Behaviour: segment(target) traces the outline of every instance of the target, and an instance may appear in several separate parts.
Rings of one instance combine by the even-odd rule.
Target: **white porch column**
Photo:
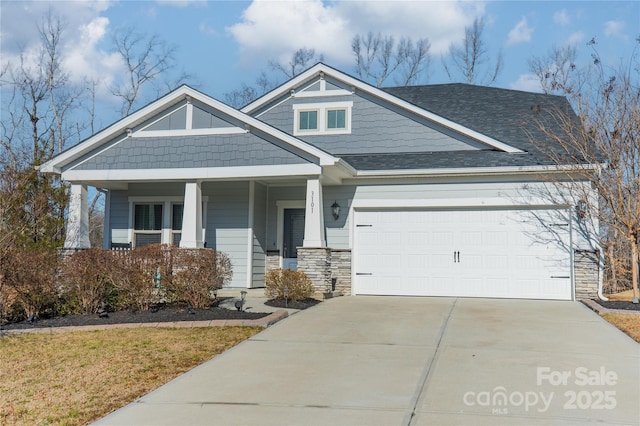
[[[203,248],[204,244],[202,234],[202,207],[201,182],[197,181],[195,182],[187,182],[185,186],[184,207],[180,246],[182,248]]]
[[[86,185],[76,184],[72,184],[70,189],[69,210],[69,214],[67,220],[64,248],[75,249],[90,248],[89,231],[88,198]]]
[[[303,243],[303,247],[326,247],[325,231],[324,224],[323,206],[322,187],[318,178],[307,178],[307,184],[305,214],[305,230]]]

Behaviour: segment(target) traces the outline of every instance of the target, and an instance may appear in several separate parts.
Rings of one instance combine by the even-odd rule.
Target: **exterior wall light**
[[[338,220],[340,215],[340,206],[335,200],[334,203],[331,205],[332,215],[334,219],[334,220]]]

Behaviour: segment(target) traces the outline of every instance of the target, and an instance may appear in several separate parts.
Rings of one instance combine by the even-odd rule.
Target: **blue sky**
[[[529,74],[527,62],[532,55],[542,55],[554,45],[576,44],[580,62],[589,62],[591,52],[585,44],[595,36],[599,53],[606,62],[614,64],[629,55],[640,33],[640,1],[506,1],[495,2],[365,1],[332,2],[328,1],[213,1],[1,1],[0,6],[1,62],[15,61],[20,47],[27,50],[37,41],[36,23],[47,9],[64,17],[68,24],[63,45],[64,64],[75,82],[87,76],[101,80],[100,102],[104,105],[118,105],[107,88],[122,75],[122,65],[109,49],[109,41],[114,32],[126,26],[133,26],[137,31],[149,34],[155,33],[177,47],[176,57],[182,69],[193,76],[192,85],[211,96],[223,100],[224,94],[246,82],[252,83],[270,59],[286,59],[299,47],[313,48],[324,55],[326,63],[351,74],[354,68],[350,47],[352,36],[370,31],[401,37],[428,37],[431,43],[432,62],[427,83],[449,83],[440,60],[451,44],[461,41],[465,27],[481,16],[486,22],[485,41],[492,60],[502,50],[504,69],[495,86],[524,90],[539,90]],[[105,125],[118,117],[105,111],[101,120]]]

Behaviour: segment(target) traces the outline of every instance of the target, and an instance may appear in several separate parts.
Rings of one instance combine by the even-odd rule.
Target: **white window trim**
[[[293,132],[294,136],[315,135],[340,134],[351,134],[351,121],[353,101],[344,101],[342,102],[312,103],[295,104],[292,106],[294,113],[294,125]],[[301,130],[299,127],[299,113],[306,111],[318,111],[318,128],[314,130]],[[327,114],[329,110],[341,110],[345,110],[345,128],[329,129],[327,126]]]
[[[172,244],[173,240],[173,233],[171,220],[172,218],[172,204],[184,204],[184,196],[128,196],[129,208],[128,238],[135,249],[135,239],[134,237],[136,232],[143,232],[156,233],[159,231],[135,231],[134,224],[135,204],[163,204],[163,213],[161,235],[161,244]],[[208,205],[208,196],[202,196],[202,209],[203,207],[202,221],[203,225],[202,234],[203,241],[205,240],[206,232],[206,225]]]

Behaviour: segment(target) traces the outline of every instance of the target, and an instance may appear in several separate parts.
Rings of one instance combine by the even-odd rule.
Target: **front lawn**
[[[636,314],[605,314],[601,316],[607,321],[628,335],[637,342],[640,343],[640,315]]]
[[[209,328],[182,329],[137,328],[49,335],[17,335],[0,337],[0,425],[27,425],[44,424],[81,425],[96,420],[147,393],[172,379],[259,332],[262,328],[236,327],[213,327]]]

